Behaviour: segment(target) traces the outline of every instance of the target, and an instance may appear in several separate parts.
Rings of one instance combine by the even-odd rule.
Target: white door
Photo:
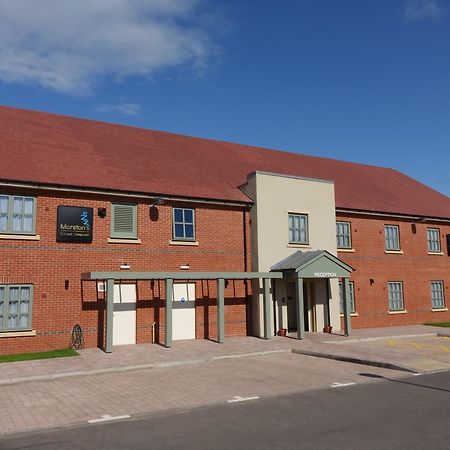
[[[136,284],[114,284],[114,302],[113,325],[113,345],[117,345],[136,344]]]
[[[173,285],[172,322],[172,339],[176,340],[195,339],[195,283],[176,283]]]

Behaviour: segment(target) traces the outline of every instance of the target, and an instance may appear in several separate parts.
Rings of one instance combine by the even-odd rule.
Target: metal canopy
[[[304,325],[304,317],[303,278],[309,278],[320,279],[343,278],[342,289],[342,294],[344,310],[344,324],[345,334],[348,336],[351,330],[350,307],[350,293],[349,280],[350,274],[354,269],[326,250],[315,250],[306,252],[298,251],[272,266],[271,270],[283,273],[285,278],[295,278],[296,286],[297,318],[298,339],[303,339],[305,334]]]
[[[106,339],[105,352],[110,354],[113,350],[113,342],[114,286],[114,282],[124,280],[132,281],[147,280],[164,280],[165,284],[165,339],[164,344],[168,349],[172,344],[172,297],[174,280],[216,280],[217,288],[217,343],[224,343],[225,327],[224,311],[225,307],[225,280],[263,279],[264,334],[264,338],[268,339],[270,335],[271,312],[270,303],[270,279],[281,279],[284,275],[280,272],[186,272],[136,272],[122,271],[120,272],[88,272],[81,275],[81,280],[106,280]]]
[[[136,272],[123,271],[119,272],[88,272],[81,275],[82,280],[105,280],[109,279],[120,280],[161,280],[165,279],[182,280],[188,280],[227,279],[225,280],[238,279],[242,280],[249,279],[275,279],[283,277],[282,273],[278,272],[190,272],[186,271],[182,272]]]
[[[325,250],[315,250],[306,252],[298,251],[277,263],[271,267],[271,271],[295,271],[297,277],[306,278],[331,278],[348,277],[353,270],[353,268],[332,254]]]

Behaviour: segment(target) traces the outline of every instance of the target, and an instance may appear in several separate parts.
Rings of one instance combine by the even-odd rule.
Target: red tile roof
[[[249,200],[237,187],[246,181],[247,174],[258,170],[335,181],[336,207],[360,210],[446,218],[450,218],[450,198],[393,169],[358,164],[261,148],[136,128],[0,106],[0,180],[7,180],[177,196],[244,202]]]

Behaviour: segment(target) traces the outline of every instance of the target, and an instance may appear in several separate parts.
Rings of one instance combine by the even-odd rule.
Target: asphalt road
[[[135,419],[5,437],[0,439],[0,449],[126,449],[259,449],[378,449],[450,449],[450,372],[441,373],[391,380],[382,378],[378,383],[361,384],[311,391],[298,394],[233,403],[176,412],[152,414]],[[381,377],[365,367],[360,368],[367,377]]]

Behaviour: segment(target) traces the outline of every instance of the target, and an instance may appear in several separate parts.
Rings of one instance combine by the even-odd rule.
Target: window
[[[351,238],[351,229],[350,222],[336,222],[336,226],[337,246],[339,248],[350,248],[352,247]]]
[[[404,311],[403,288],[403,282],[388,282],[388,287],[389,309],[391,311]]]
[[[113,203],[111,208],[112,212],[111,217],[111,238],[133,239],[137,238],[137,204]]]
[[[308,216],[300,214],[289,214],[288,218],[289,228],[289,243],[300,244],[309,244],[308,229]]]
[[[395,225],[386,225],[385,228],[385,249],[388,251],[399,251],[400,249],[399,231],[399,227]]]
[[[31,328],[32,291],[32,285],[0,285],[0,331],[7,331],[27,329]]]
[[[351,313],[356,313],[355,303],[354,294],[354,282],[349,282],[350,309]],[[343,282],[339,282],[339,286],[340,304],[340,313],[342,314],[344,313],[343,292]]]
[[[439,229],[435,228],[428,228],[427,231],[428,251],[431,252],[440,252],[441,250],[440,237],[440,233]]]
[[[13,234],[35,234],[35,209],[36,199],[32,197],[0,195],[0,233]]]
[[[195,212],[193,209],[179,208],[173,208],[173,239],[178,240],[195,240]]]
[[[431,288],[431,292],[432,306],[433,309],[441,309],[445,308],[444,289],[444,285],[442,281],[432,281],[430,284]]]

